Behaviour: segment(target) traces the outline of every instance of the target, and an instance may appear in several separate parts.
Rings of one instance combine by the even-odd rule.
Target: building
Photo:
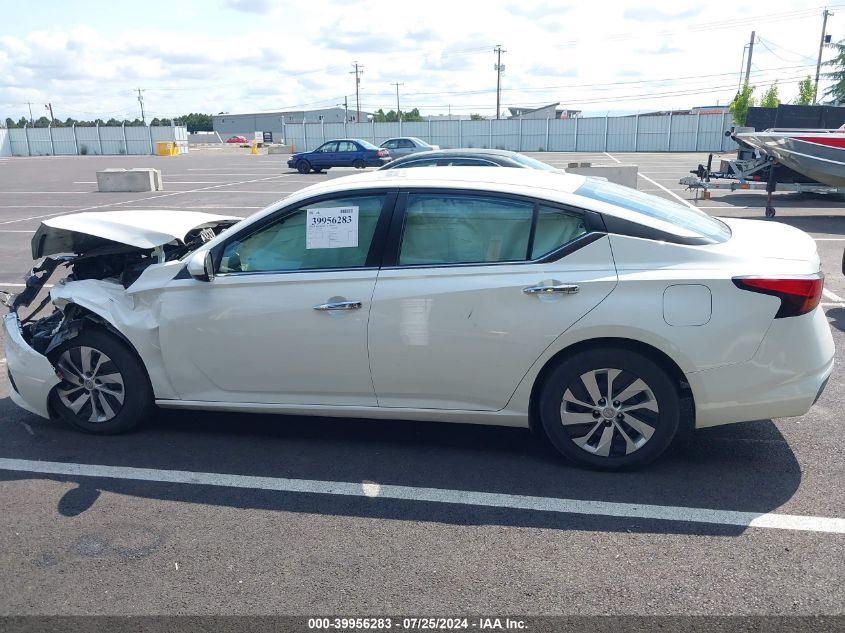
[[[282,111],[238,114],[221,113],[213,116],[213,129],[225,139],[233,135],[243,135],[251,138],[256,131],[265,132],[273,132],[281,136],[284,124],[319,123],[344,123],[345,109],[341,107],[333,107],[315,110]],[[355,122],[357,112],[353,109],[348,109],[349,122]],[[373,115],[362,111],[361,120],[365,122]]]
[[[510,119],[568,119],[576,117],[582,112],[579,110],[575,110],[558,108],[560,102],[556,102],[548,105],[537,108],[517,107],[508,107],[511,114]]]

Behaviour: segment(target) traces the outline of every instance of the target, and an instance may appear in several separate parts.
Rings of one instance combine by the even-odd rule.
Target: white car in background
[[[91,433],[116,433],[141,423],[153,407],[462,422],[537,428],[574,463],[611,470],[640,465],[657,457],[686,430],[748,420],[803,415],[815,402],[833,368],[834,347],[830,327],[819,305],[823,282],[815,243],[806,233],[776,222],[711,218],[702,212],[631,189],[579,176],[529,170],[458,167],[386,171],[337,179],[308,187],[245,220],[178,211],[81,213],[44,221],[32,240],[34,258],[49,256],[33,273],[5,319],[10,395],[15,402],[40,416],[63,419]],[[70,274],[49,292],[56,312],[34,321],[19,316],[56,266],[67,266]]]
[[[416,153],[437,150],[441,148],[437,145],[433,145],[415,137],[398,137],[388,139],[382,143],[379,147],[389,151],[391,158],[396,158]]]

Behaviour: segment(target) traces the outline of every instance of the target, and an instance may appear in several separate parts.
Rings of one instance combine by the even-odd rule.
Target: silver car
[[[395,158],[419,152],[439,150],[439,146],[429,144],[419,138],[413,137],[397,137],[386,140],[378,147],[389,150],[391,157]]]

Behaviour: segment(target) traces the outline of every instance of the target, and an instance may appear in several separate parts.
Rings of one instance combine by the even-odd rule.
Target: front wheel
[[[545,380],[540,393],[539,409],[542,426],[553,445],[566,457],[580,465],[603,470],[616,470],[641,466],[650,462],[662,454],[676,436],[680,423],[681,404],[678,389],[669,376],[658,364],[645,356],[629,350],[609,347],[577,353],[559,364]]]
[[[311,166],[309,162],[305,160],[301,160],[297,162],[296,167],[297,171],[301,174],[307,174],[311,171]]]
[[[113,434],[126,431],[138,425],[152,410],[154,398],[147,374],[142,363],[130,349],[114,335],[106,331],[90,329],[57,347],[50,356],[62,380],[50,394],[51,411],[59,418],[84,431],[99,434]]]

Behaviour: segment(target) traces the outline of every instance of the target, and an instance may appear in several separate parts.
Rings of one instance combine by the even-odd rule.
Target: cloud
[[[638,70],[625,69],[617,71],[616,75],[619,77],[630,78],[639,77],[644,76],[642,72]]]
[[[635,53],[646,55],[669,55],[683,52],[683,49],[671,46],[666,43],[662,43],[659,47],[653,48],[645,48],[635,49]]]
[[[570,67],[554,66],[546,64],[535,64],[527,69],[527,73],[532,76],[561,77],[577,77],[578,73],[577,69]]]
[[[243,12],[265,15],[271,13],[275,9],[276,3],[272,0],[224,0],[223,7]]]
[[[504,8],[512,14],[531,19],[538,19],[556,16],[560,16],[570,11],[571,7],[563,5],[555,5],[548,2],[532,5],[524,5],[514,4],[508,5]]]
[[[670,12],[646,6],[640,6],[627,8],[623,14],[623,18],[638,21],[665,21],[680,20],[690,18],[700,14],[703,10],[702,6],[693,7],[679,12]]]

